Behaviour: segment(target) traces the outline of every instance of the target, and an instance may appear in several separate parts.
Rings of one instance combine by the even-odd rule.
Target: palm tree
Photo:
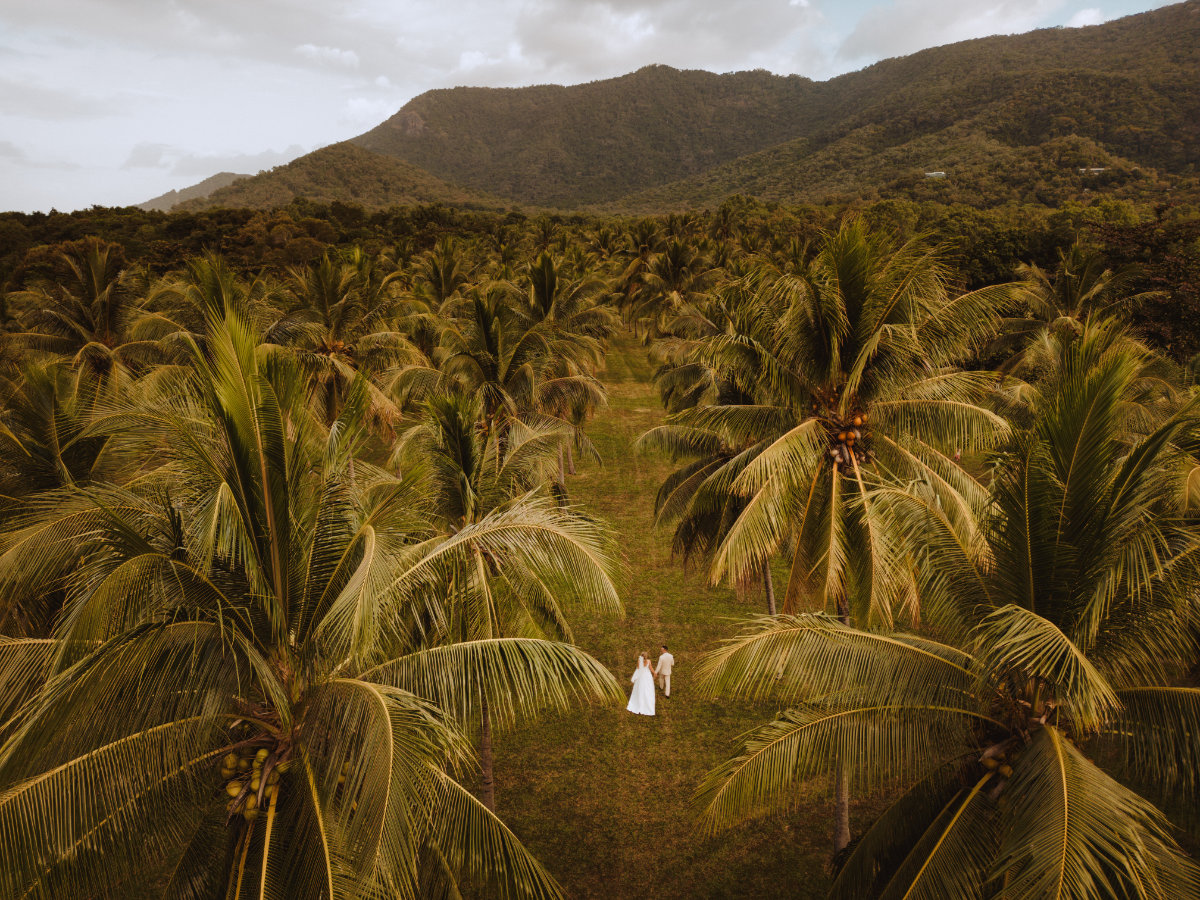
[[[292,300],[289,310],[267,329],[266,340],[290,348],[306,375],[313,401],[323,412],[327,426],[332,424],[339,415],[344,398],[359,372],[368,376],[365,383],[371,397],[370,416],[383,430],[389,430],[401,419],[400,409],[370,378],[406,363],[423,359],[402,333],[388,325],[391,304],[386,290],[396,274],[376,277],[368,257],[358,252],[348,260],[338,260],[327,254],[311,266],[289,270],[285,290]]]
[[[904,790],[846,854],[833,887],[832,897],[1183,897],[1200,892],[1200,870],[1178,849],[1164,814],[1119,779],[1122,773],[1163,796],[1194,800],[1200,752],[1200,690],[1179,682],[1196,658],[1199,537],[1184,489],[1200,424],[1200,400],[1190,398],[1143,436],[1122,429],[1130,404],[1142,405],[1145,369],[1158,362],[1112,337],[1108,324],[1088,326],[1066,351],[1065,377],[1038,392],[1036,425],[1015,438],[998,460],[990,505],[982,519],[961,516],[925,484],[880,487],[869,500],[901,535],[919,565],[922,608],[933,634],[885,633],[853,627],[819,612],[756,622],[704,661],[703,679],[712,690],[744,697],[776,697],[792,707],[747,740],[743,753],[710,774],[698,796],[706,826],[720,827],[762,810],[788,807],[797,781],[844,767],[863,786],[900,783]],[[1103,769],[1088,757],[1103,746],[1110,765]]]
[[[656,526],[675,521],[672,551],[686,562],[694,556],[711,565],[711,560],[746,507],[746,498],[733,488],[734,481],[766,445],[756,440],[740,446],[727,442],[719,432],[703,427],[670,423],[651,429],[638,440],[639,449],[658,449],[686,462],[662,483],[655,498]],[[727,285],[715,293],[709,303],[682,311],[670,322],[669,330],[684,337],[660,341],[656,348],[664,360],[655,377],[664,406],[670,414],[702,407],[743,407],[754,403],[755,397],[737,382],[737,371],[722,371],[705,362],[705,351],[714,338],[736,335],[740,340],[770,343],[774,318],[742,284]],[[761,574],[769,616],[777,613],[775,592],[769,560],[762,561]]]
[[[457,562],[444,574],[453,605],[443,626],[429,630],[424,640],[432,646],[465,641],[492,641],[504,637],[543,638],[570,643],[572,636],[563,605],[574,600],[602,612],[619,613],[621,607],[613,583],[612,551],[602,530],[567,508],[554,511],[554,521],[575,540],[570,552],[583,554],[557,570],[509,552],[501,552],[490,539],[478,540],[472,535],[482,522],[503,520],[515,535],[525,529],[536,544],[540,521],[525,518],[526,509],[545,515],[556,506],[544,489],[553,468],[552,456],[562,442],[561,431],[512,422],[505,433],[479,429],[484,417],[481,400],[474,396],[442,396],[429,401],[423,421],[403,439],[402,470],[425,470],[420,482],[433,533],[426,540],[457,546]],[[495,800],[491,707],[483,690],[463,724],[479,724],[482,800],[494,812]],[[487,673],[467,671],[470,682],[482,684]]]
[[[543,252],[529,268],[529,320],[531,325],[547,330],[554,338],[555,348],[543,367],[537,389],[540,411],[570,427],[574,438],[560,449],[559,484],[566,483],[562,450],[566,453],[566,471],[575,475],[573,450],[576,446],[593,451],[584,433],[584,425],[605,401],[604,390],[594,376],[603,358],[604,343],[616,329],[618,321],[614,311],[600,304],[606,290],[602,281],[592,278],[567,279],[549,254]]]
[[[691,243],[675,238],[667,242],[661,253],[651,257],[642,273],[631,318],[639,330],[647,339],[664,335],[667,321],[680,310],[696,303],[713,285],[718,273]]]
[[[571,334],[558,327],[554,318],[545,319],[518,298],[511,285],[492,283],[473,289],[468,297],[446,309],[456,315],[445,327],[436,360],[442,373],[461,391],[480,395],[482,425],[487,432],[497,430],[503,435],[515,420],[549,422],[547,411],[557,411],[581,396],[595,405],[603,402],[603,390],[593,376],[586,374],[599,352],[599,343],[587,334]]]
[[[84,369],[104,387],[116,390],[127,383],[137,366],[158,358],[156,342],[138,339],[134,331],[142,300],[132,291],[122,247],[94,237],[64,245],[57,257],[61,277],[20,293],[26,304],[34,307],[25,317],[25,332],[10,335],[9,340],[31,349],[46,351],[69,358],[76,369]]]
[[[484,702],[501,721],[584,698],[619,699],[622,695],[606,669],[570,645],[537,639],[475,639],[428,649],[423,635],[455,620],[453,574],[482,559],[525,579],[607,586],[605,563],[595,544],[552,504],[518,501],[432,542],[419,478],[400,479],[361,463],[355,480],[347,473],[369,399],[359,378],[332,430],[310,413],[300,375],[284,356],[261,353],[252,328],[236,311],[210,318],[207,341],[193,342],[188,390],[100,421],[94,428],[145,450],[138,478],[130,483],[55,492],[29,504],[27,514],[0,538],[0,614],[47,591],[65,591],[64,610],[50,639],[0,639],[0,893],[7,897],[180,896],[456,896],[464,880],[490,895],[558,897],[558,887],[508,830],[455,780],[470,760],[469,744],[454,722]]]
[[[983,489],[957,461],[962,448],[985,448],[1007,434],[1006,422],[981,404],[996,381],[991,373],[962,371],[954,366],[978,337],[993,328],[995,301],[1007,291],[1003,287],[954,296],[936,252],[914,240],[898,246],[852,219],[828,235],[803,276],[780,275],[764,268],[751,277],[757,300],[752,333],[730,330],[709,338],[695,352],[695,357],[755,398],[745,405],[700,405],[673,415],[668,424],[712,432],[738,453],[740,472],[729,483],[748,500],[714,554],[712,578],[738,581],[760,572],[776,552],[788,552],[791,563],[783,610],[793,613],[802,603],[833,610],[845,624],[890,625],[898,612],[917,618],[912,565],[895,549],[892,535],[870,501],[872,488],[917,480],[929,484],[943,504],[964,514],[984,501]],[[834,845],[838,852],[849,842],[848,786],[839,778]]]
[[[994,353],[1011,349],[1016,351],[1005,367],[1012,369],[1027,368],[1038,365],[1039,349],[1044,347],[1049,337],[1056,346],[1066,345],[1068,339],[1077,336],[1091,319],[1124,318],[1146,295],[1128,295],[1128,289],[1134,274],[1128,269],[1115,273],[1108,268],[1102,255],[1077,242],[1059,252],[1058,264],[1053,275],[1034,264],[1023,264],[1016,269],[1022,285],[1017,298],[1024,305],[1023,315],[1002,322],[1002,333],[990,350]]]

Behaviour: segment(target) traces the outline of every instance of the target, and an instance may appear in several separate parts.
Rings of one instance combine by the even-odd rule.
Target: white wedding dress
[[[643,656],[639,656],[638,665],[631,679],[633,686],[627,710],[634,713],[644,715],[655,716],[655,709],[656,695],[651,665]]]

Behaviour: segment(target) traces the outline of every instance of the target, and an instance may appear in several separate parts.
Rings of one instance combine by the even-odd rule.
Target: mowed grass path
[[[572,496],[616,529],[629,571],[623,620],[574,613],[576,642],[610,668],[627,692],[638,653],[668,643],[677,662],[670,699],[659,698],[656,718],[636,716],[620,708],[595,708],[552,717],[496,738],[497,811],[574,898],[821,897],[826,891],[832,803],[824,790],[813,790],[793,816],[770,818],[708,839],[697,834],[690,798],[705,773],[732,754],[737,736],[772,717],[774,708],[748,708],[738,702],[702,700],[694,691],[692,678],[700,655],[736,630],[737,619],[766,610],[761,588],[739,602],[732,589],[707,587],[704,571],[684,568],[670,553],[670,530],[653,528],[653,496],[672,464],[663,456],[634,454],[633,444],[642,433],[664,420],[646,351],[624,334],[610,348],[605,376],[610,404],[588,428],[604,464],[584,463],[569,484]]]

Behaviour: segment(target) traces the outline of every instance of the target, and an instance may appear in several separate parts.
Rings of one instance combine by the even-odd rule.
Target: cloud
[[[401,104],[389,99],[377,98],[353,97],[347,100],[340,115],[340,121],[361,128],[372,128],[395,113],[399,108]]]
[[[330,64],[350,68],[357,68],[359,64],[359,55],[354,51],[306,43],[296,47],[296,52],[305,58],[326,64]]]
[[[282,150],[268,150],[255,153],[194,153],[181,148],[161,143],[142,142],[134,146],[121,169],[160,169],[177,176],[209,176],[220,171],[230,171],[251,174],[286,163],[308,152],[304,147],[294,144]]]
[[[1066,27],[1073,28],[1103,24],[1108,18],[1097,8],[1087,8],[1077,11],[1066,23]]]
[[[1065,0],[988,0],[972,3],[961,0],[893,0],[876,8],[862,17],[837,50],[838,58],[844,60],[872,60],[909,54],[924,48],[990,35],[1019,33],[1034,29],[1063,7]]]
[[[12,165],[28,168],[43,169],[50,169],[64,171],[73,170],[79,168],[76,164],[57,158],[33,154],[13,142],[5,140],[0,140],[0,159]]]
[[[102,97],[81,93],[78,88],[64,89],[48,87],[30,80],[17,80],[0,77],[0,110],[4,116],[40,119],[86,119],[106,117],[121,112],[132,99],[130,95]]]

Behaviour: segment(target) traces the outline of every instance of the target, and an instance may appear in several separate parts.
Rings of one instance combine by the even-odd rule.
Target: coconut
[[[227,783],[226,788],[226,793],[231,797],[236,797],[242,793],[243,787],[243,783],[235,780]]]
[[[853,417],[853,423],[857,428],[863,424],[863,417],[860,415]]]
[[[269,756],[270,751],[266,748],[260,748],[255,755],[255,760],[261,763],[263,761]]]
[[[248,812],[256,810],[258,806],[258,799],[256,794],[251,794],[246,797],[244,809]]]
[[[228,753],[223,759],[222,764],[223,768],[229,769],[233,769],[237,767],[240,758],[234,753]]]
[[[275,785],[279,780],[279,773],[277,769],[272,769],[267,778],[267,785]]]
[[[248,772],[251,768],[251,761],[247,758],[242,758],[238,760],[237,767],[240,772]]]
[[[1005,764],[1000,766],[998,770],[1000,775],[1006,778],[1010,778],[1013,774],[1013,768],[1009,765]]]

